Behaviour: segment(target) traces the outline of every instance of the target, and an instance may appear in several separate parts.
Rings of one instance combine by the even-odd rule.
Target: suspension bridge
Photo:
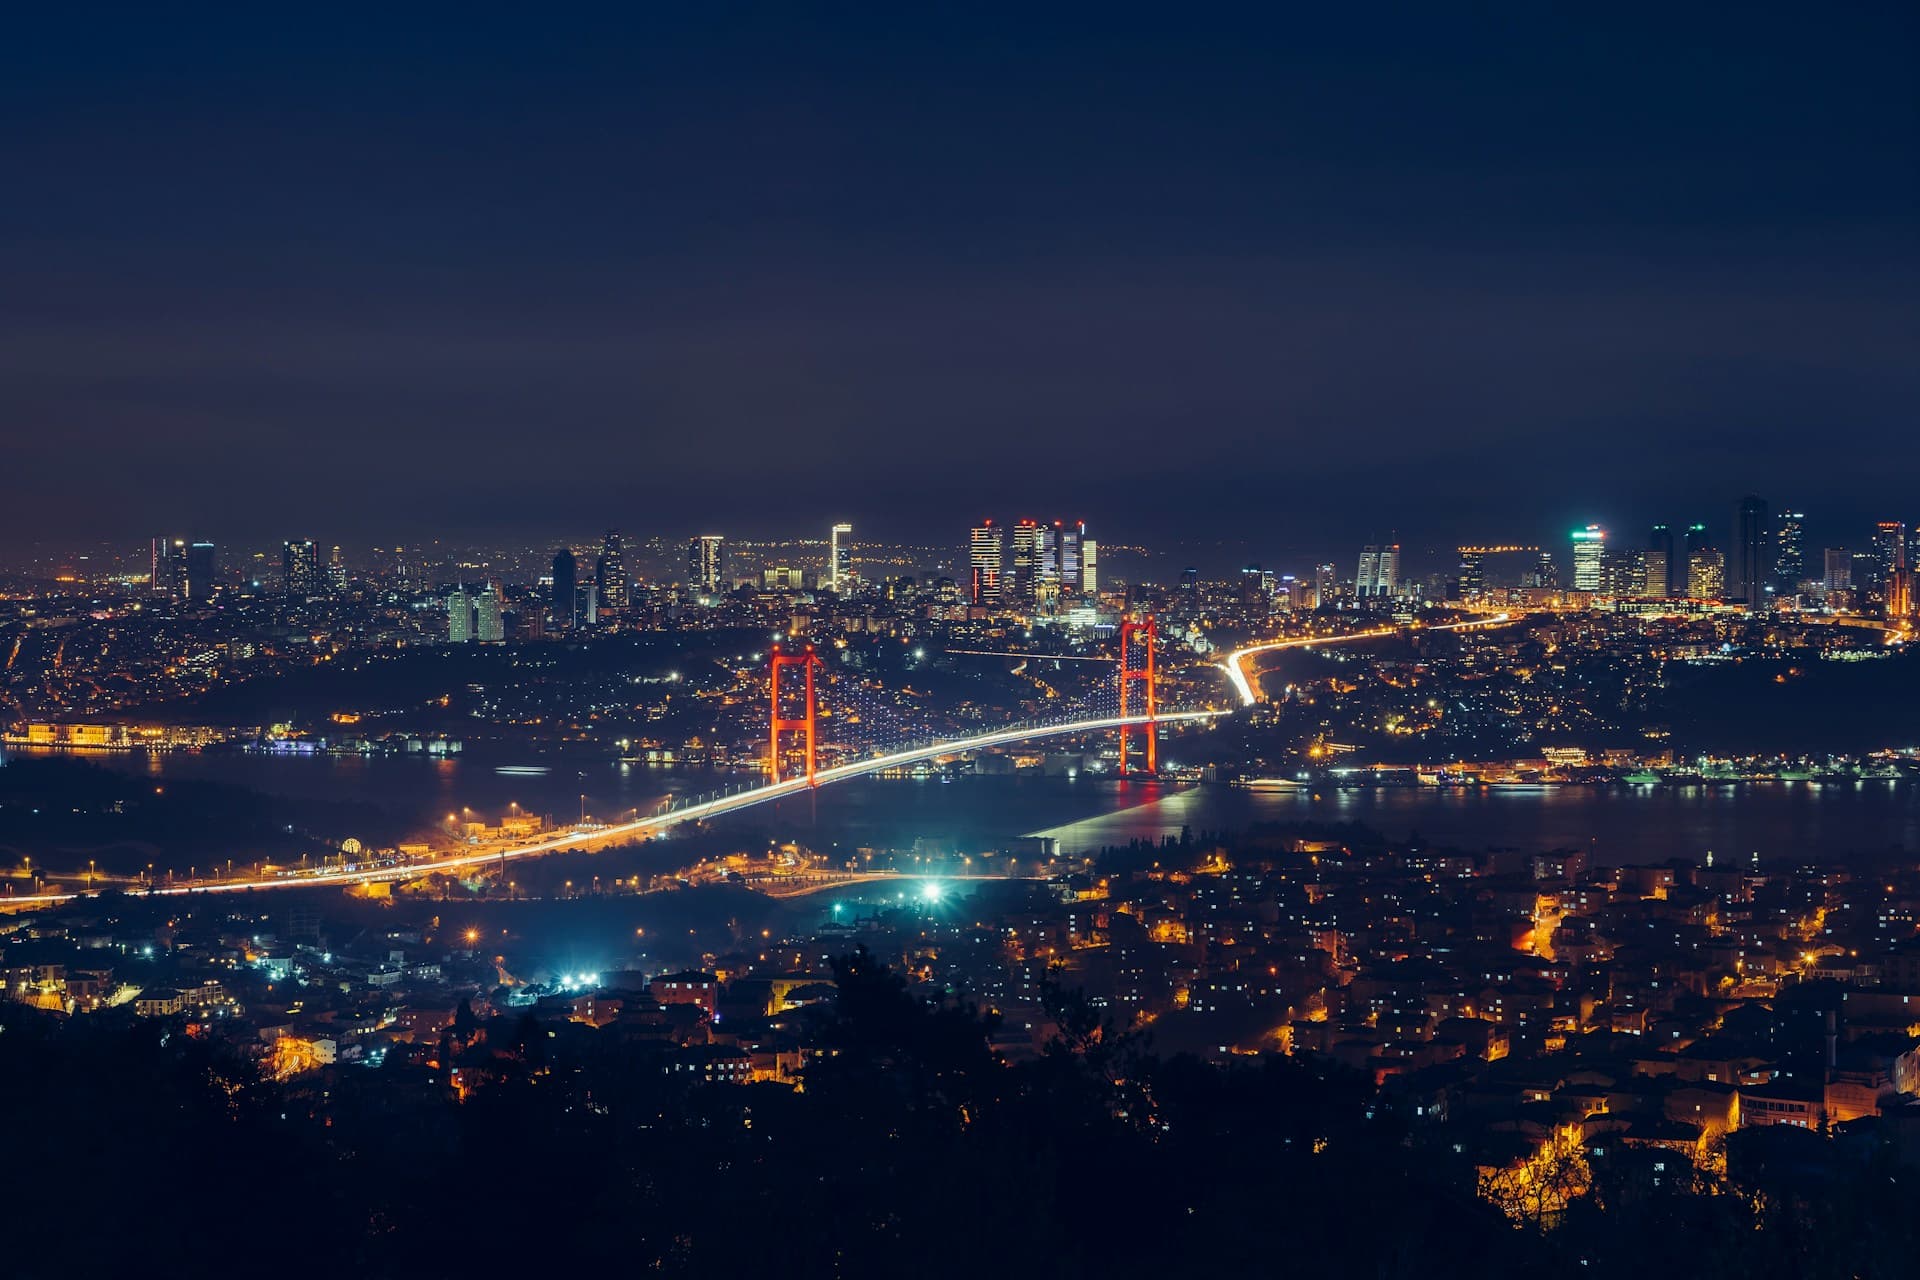
[[[1157,769],[1159,728],[1203,723],[1227,713],[1216,709],[1164,711],[1158,706],[1157,625],[1150,619],[1123,623],[1116,681],[1101,681],[1078,697],[1065,699],[1058,718],[1031,719],[995,729],[884,748],[866,747],[866,753],[838,764],[822,764],[822,720],[821,695],[823,659],[810,645],[794,651],[775,648],[770,661],[768,758],[766,780],[676,802],[654,813],[611,824],[587,823],[522,843],[457,850],[420,858],[364,859],[338,866],[152,885],[137,891],[147,896],[170,897],[388,883],[488,867],[562,851],[586,851],[653,837],[681,824],[701,822],[852,779],[1042,739],[1119,733],[1121,773],[1130,771],[1130,738],[1140,736],[1147,774]],[[880,694],[854,680],[839,719],[899,731],[898,717],[887,718]],[[0,909],[51,905],[97,895],[88,889],[9,896],[0,900]]]

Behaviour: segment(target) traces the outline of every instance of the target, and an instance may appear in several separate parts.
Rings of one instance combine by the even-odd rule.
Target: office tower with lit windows
[[[604,611],[617,614],[626,610],[629,600],[629,584],[624,564],[623,542],[618,530],[609,530],[605,537],[602,551],[595,564],[595,583],[599,593],[600,608]]]
[[[969,553],[971,603],[977,606],[999,605],[1002,597],[1002,532],[989,517],[971,529]]]
[[[1853,567],[1854,557],[1849,549],[1842,547],[1829,547],[1824,549],[1822,587],[1828,593],[1850,590],[1853,584]]]
[[[1676,577],[1683,561],[1678,557],[1673,529],[1665,523],[1652,526],[1647,545],[1645,596],[1664,597],[1676,594]]]
[[[1056,522],[1053,535],[1060,583],[1063,590],[1077,593],[1084,590],[1082,579],[1082,544],[1085,533],[1085,522]]]
[[[1606,588],[1605,531],[1596,524],[1572,531],[1573,590],[1598,594]]]
[[[1399,578],[1400,544],[1371,544],[1364,547],[1360,557],[1355,583],[1355,595],[1362,598],[1389,598],[1395,595]]]
[[[578,624],[578,603],[577,559],[570,548],[561,548],[553,558],[550,603],[550,616],[555,627],[561,629],[571,629]]]
[[[1459,557],[1449,597],[1458,600],[1475,600],[1484,592],[1485,584],[1483,561],[1485,552],[1484,548],[1475,546],[1457,548]]]
[[[311,539],[286,541],[283,546],[283,586],[286,595],[295,598],[309,598],[325,594],[324,580],[317,546]]]
[[[1872,532],[1867,560],[1870,579],[1858,583],[1878,599],[1884,601],[1888,582],[1895,571],[1908,567],[1907,525],[1900,521],[1881,521],[1876,524]]]
[[[323,575],[326,589],[330,594],[341,595],[347,591],[349,579],[341,547],[336,544],[331,547],[327,564]]]
[[[450,593],[446,600],[448,639],[450,643],[468,643],[474,638],[474,613],[472,601],[462,586]]]
[[[1771,555],[1773,544],[1768,505],[1763,498],[1747,494],[1736,507],[1733,548],[1727,566],[1726,598],[1743,602],[1751,608],[1764,606],[1773,575]]]
[[[1885,595],[1885,615],[1891,621],[1904,621],[1913,618],[1916,612],[1915,585],[1915,573],[1911,568],[1901,567],[1896,569],[1889,575]]]
[[[1083,595],[1092,596],[1098,593],[1098,541],[1085,535],[1084,524],[1080,528],[1079,547],[1079,589]]]
[[[490,581],[482,584],[473,601],[473,639],[480,643],[502,643],[505,638],[503,611],[499,587]]]
[[[700,535],[690,542],[688,552],[688,584],[696,592],[709,595],[722,593],[726,588],[726,558],[725,539],[723,535]]]
[[[1549,590],[1559,590],[1560,580],[1557,565],[1550,551],[1541,550],[1535,567],[1527,576],[1526,586]]]
[[[837,594],[843,593],[852,587],[852,540],[853,526],[849,523],[838,523],[831,526],[830,533],[826,589]]]
[[[150,540],[150,566],[149,589],[153,595],[171,596],[175,594],[174,567],[171,550],[172,540],[164,536],[156,536]]]
[[[1726,590],[1725,575],[1726,558],[1723,552],[1709,545],[1703,545],[1689,553],[1688,578],[1688,596],[1697,600],[1718,600],[1723,598]]]
[[[1797,594],[1807,572],[1804,543],[1804,513],[1794,510],[1784,510],[1778,514],[1774,531],[1774,581],[1777,595],[1790,596]]]
[[[217,549],[214,543],[207,541],[196,541],[184,546],[184,580],[178,587],[179,595],[190,600],[203,601],[209,598],[216,584],[217,564]]]
[[[1019,605],[1031,605],[1036,598],[1044,530],[1034,519],[1024,518],[1016,523],[1011,532],[1010,547],[1010,598]]]
[[[1649,549],[1643,553],[1643,573],[1639,594],[1653,598],[1663,598],[1670,595],[1669,579],[1671,571],[1670,560],[1671,552],[1663,549]]]
[[[1606,592],[1617,597],[1629,597],[1643,594],[1647,578],[1647,552],[1639,547],[1622,547],[1610,548],[1606,557]]]

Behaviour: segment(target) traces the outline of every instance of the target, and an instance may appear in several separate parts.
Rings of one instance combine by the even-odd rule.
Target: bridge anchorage
[[[817,711],[815,669],[825,665],[809,643],[801,653],[788,653],[774,645],[771,656],[770,705],[770,746],[768,769],[770,785],[778,786],[781,782],[781,749],[783,732],[801,734],[804,742],[804,779],[808,786],[817,786]],[[783,717],[781,703],[781,672],[787,667],[799,667],[803,675],[805,707],[804,717]]]
[[[1135,728],[1141,729],[1145,742],[1145,774],[1157,774],[1157,687],[1156,652],[1158,635],[1156,619],[1150,614],[1141,620],[1130,617],[1121,623],[1119,642],[1119,706],[1120,712],[1118,769],[1123,777],[1129,773],[1129,742]],[[1133,709],[1131,690],[1136,680],[1143,685],[1145,724],[1129,723],[1139,712]]]

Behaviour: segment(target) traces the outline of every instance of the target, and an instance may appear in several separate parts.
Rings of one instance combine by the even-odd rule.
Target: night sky
[[[327,541],[541,530],[800,532],[846,517],[871,533],[953,541],[976,513],[1081,515],[1111,541],[1244,538],[1257,548],[1335,550],[1391,529],[1408,542],[1558,538],[1574,521],[1729,520],[1744,490],[1805,507],[1824,542],[1878,516],[1918,517],[1920,22],[1912,5],[1506,6],[729,6],[304,7],[178,22],[170,8],[10,17],[0,56],[0,482],[0,538],[192,532],[224,540],[297,534]]]

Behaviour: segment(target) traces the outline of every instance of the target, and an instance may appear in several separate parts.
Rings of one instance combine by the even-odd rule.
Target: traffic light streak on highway
[[[1245,664],[1248,659],[1271,652],[1353,642],[1392,636],[1404,629],[1399,627],[1382,627],[1365,631],[1334,635],[1297,637],[1245,646],[1232,652],[1218,665],[1228,678],[1243,706],[1253,706],[1259,700],[1253,677],[1249,675]],[[1501,613],[1487,618],[1455,623],[1411,628],[1411,630],[1454,631],[1490,628],[1512,621],[1510,614]]]

